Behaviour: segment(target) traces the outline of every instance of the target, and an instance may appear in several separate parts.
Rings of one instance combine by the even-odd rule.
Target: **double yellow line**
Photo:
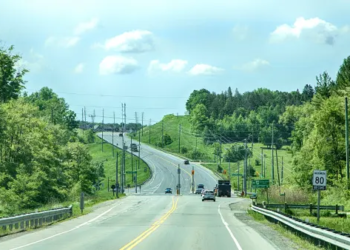
[[[145,239],[161,225],[172,213],[176,210],[178,201],[179,198],[176,199],[176,202],[173,196],[172,201],[172,206],[170,210],[168,212],[155,222],[154,222],[150,228],[141,234],[136,238],[121,248],[120,250],[130,250],[132,249]]]

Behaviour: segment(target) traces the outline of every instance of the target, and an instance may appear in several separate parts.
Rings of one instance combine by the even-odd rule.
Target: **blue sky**
[[[10,1],[0,0],[0,39],[5,47],[15,44],[15,51],[24,57],[19,66],[28,68],[31,72],[26,75],[28,93],[36,91],[44,86],[48,86],[65,99],[73,110],[81,117],[81,109],[86,106],[87,114],[91,114],[95,108],[97,120],[101,119],[103,107],[106,117],[105,122],[111,122],[114,111],[117,118],[121,118],[121,103],[127,103],[127,120],[132,122],[137,111],[139,116],[144,112],[144,123],[159,121],[166,113],[184,114],[186,101],[192,90],[204,88],[217,92],[225,91],[229,86],[233,89],[237,88],[241,93],[263,87],[274,90],[289,91],[303,88],[305,84],[315,85],[315,76],[326,70],[335,79],[338,69],[344,58],[350,55],[350,17],[347,12],[350,8],[350,1],[345,0],[321,1],[253,1],[195,0],[189,1],[149,0],[107,1],[81,0],[67,1],[12,0]]]

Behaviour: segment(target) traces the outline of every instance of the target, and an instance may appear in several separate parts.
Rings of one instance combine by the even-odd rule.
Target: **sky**
[[[233,91],[237,88],[241,93],[259,88],[284,91],[302,90],[307,83],[315,86],[315,77],[326,70],[334,80],[342,61],[350,55],[350,0],[297,1],[247,0],[243,1],[209,0],[137,0],[120,1],[116,0],[58,0],[0,0],[0,39],[2,47],[15,46],[15,52],[23,57],[17,66],[30,70],[25,77],[27,93],[32,93],[46,86],[65,99],[71,109],[77,113],[77,118],[81,118],[82,108],[86,106],[87,120],[95,109],[96,121],[102,120],[102,113],[104,109],[105,122],[113,122],[113,111],[117,122],[121,122],[121,104],[126,103],[127,122],[135,122],[135,111],[140,123],[143,112],[144,124],[155,123],[167,114],[184,115],[186,110],[185,104],[192,91],[204,88],[212,92],[221,93],[230,87]]]

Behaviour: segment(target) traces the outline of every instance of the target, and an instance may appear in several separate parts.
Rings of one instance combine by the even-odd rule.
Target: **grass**
[[[227,180],[228,176],[217,172],[217,165],[220,163],[215,159],[213,146],[204,144],[202,137],[196,137],[191,130],[191,126],[189,120],[189,116],[184,116],[166,115],[161,121],[151,126],[145,127],[141,136],[141,141],[144,143],[156,146],[161,141],[163,129],[163,134],[169,134],[172,139],[172,143],[163,147],[161,149],[176,155],[192,160],[190,156],[192,152],[196,150],[200,152],[202,156],[197,160],[201,161],[201,164]],[[274,171],[275,181],[277,184],[278,178],[278,173],[278,169],[281,177],[282,161],[283,159],[283,182],[287,184],[292,176],[292,156],[285,146],[283,149],[277,151],[279,170],[277,167],[276,155],[274,150]],[[261,147],[266,147],[260,143],[249,144],[248,145],[254,156],[248,159],[248,165],[252,165],[259,175],[261,174]],[[271,158],[271,150],[267,149],[262,149],[265,156],[266,178],[272,181]],[[231,163],[231,173],[237,173],[238,165],[240,165],[240,173],[242,173],[244,163],[241,161],[238,163]],[[180,148],[184,147],[189,151],[186,153],[179,152],[179,130],[181,124]],[[229,162],[221,162],[221,166],[228,174],[229,166]],[[229,148],[234,143],[228,143],[222,142],[222,150],[225,151],[225,148]],[[237,177],[232,177],[232,184],[237,187]],[[138,140],[138,135],[132,137]],[[226,141],[230,138],[224,138]],[[241,142],[237,144],[242,144]]]
[[[321,249],[323,249],[314,245],[305,239],[302,238],[294,234],[290,231],[284,228],[282,225],[269,222],[264,216],[264,215],[257,213],[249,209],[248,214],[257,221],[270,227],[278,232],[282,235],[288,238],[298,246],[298,249],[312,250]]]

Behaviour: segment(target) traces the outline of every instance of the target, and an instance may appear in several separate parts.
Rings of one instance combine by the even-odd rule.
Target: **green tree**
[[[193,110],[190,115],[190,120],[192,127],[193,130],[197,133],[201,133],[205,127],[206,126],[208,125],[209,121],[208,117],[207,116],[207,110],[204,104],[198,104]]]
[[[340,68],[337,74],[336,83],[338,89],[345,89],[346,87],[350,87],[350,56],[345,59],[344,59],[343,63]]]
[[[13,54],[14,47],[10,46],[8,49],[0,48],[0,102],[4,103],[11,99],[17,99],[19,96],[21,91],[24,87],[25,83],[23,76],[29,71],[25,69],[18,69],[18,65],[20,62],[21,58],[18,54]]]

